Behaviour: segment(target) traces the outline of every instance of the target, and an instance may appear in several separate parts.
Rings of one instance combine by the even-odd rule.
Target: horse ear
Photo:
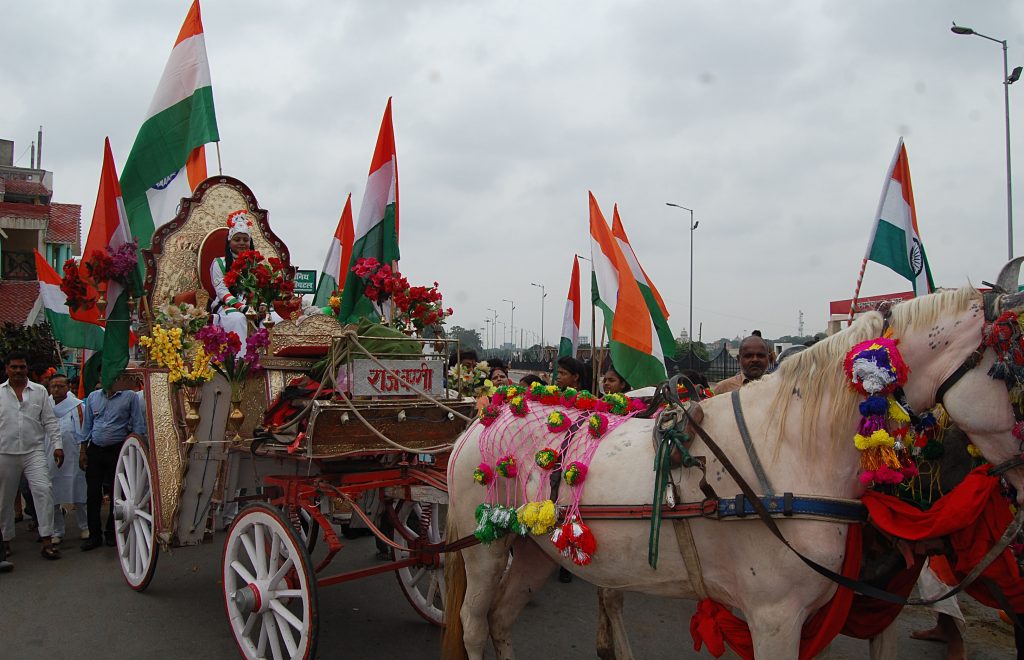
[[[1000,311],[1015,310],[1024,307],[1024,292],[1018,292],[1016,293],[1011,293],[1000,296],[999,303],[999,307]]]
[[[1017,293],[1019,286],[1019,275],[1022,262],[1024,262],[1024,257],[1016,257],[1004,265],[999,274],[994,288],[1001,290],[996,292],[1012,294]]]

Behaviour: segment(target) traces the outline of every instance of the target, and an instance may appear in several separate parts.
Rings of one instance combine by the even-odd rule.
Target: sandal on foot
[[[13,552],[12,551],[10,542],[4,542],[4,548],[5,554],[8,558],[12,556]]]
[[[56,560],[61,558],[61,555],[57,547],[56,547],[51,544],[47,544],[42,547],[41,552],[42,557],[48,560]]]

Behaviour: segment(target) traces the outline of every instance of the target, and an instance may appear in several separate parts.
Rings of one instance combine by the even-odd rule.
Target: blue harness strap
[[[795,496],[791,493],[785,493],[780,496],[766,496],[759,498],[771,516],[784,518],[797,516],[804,517],[808,516],[840,522],[865,522],[868,517],[866,506],[857,501],[807,496]],[[730,499],[721,499],[718,503],[718,519],[742,519],[749,516],[756,517],[757,513],[752,504],[743,494]]]

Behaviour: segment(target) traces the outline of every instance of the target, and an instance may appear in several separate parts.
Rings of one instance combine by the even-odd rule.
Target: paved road
[[[21,660],[73,658],[77,660],[139,658],[157,660],[237,658],[225,617],[219,580],[223,533],[207,545],[161,554],[152,586],[141,595],[133,592],[123,583],[113,549],[105,548],[82,554],[74,541],[66,542],[62,561],[48,562],[39,557],[33,534],[21,523],[14,543],[15,572],[0,576],[0,660]],[[437,658],[440,631],[421,621],[405,601],[392,574],[323,589],[320,593],[321,617],[320,658]],[[567,585],[552,581],[523,614],[516,631],[517,652],[524,658],[594,659],[596,600],[594,587],[577,580]],[[626,598],[627,624],[637,658],[711,658],[693,653],[688,628],[693,604],[629,593]],[[969,651],[976,660],[1013,657],[1011,632],[990,611],[975,605],[970,610]],[[900,658],[944,658],[942,645],[907,639],[910,630],[928,625],[932,617],[925,611],[906,611],[901,618]],[[340,569],[371,565],[375,560],[372,540],[365,538],[350,542],[335,562]],[[850,659],[867,657],[867,643],[840,637],[829,658]]]

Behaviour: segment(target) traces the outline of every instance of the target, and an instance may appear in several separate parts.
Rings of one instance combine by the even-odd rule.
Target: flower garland
[[[488,485],[493,481],[494,473],[490,466],[484,462],[482,462],[474,469],[473,476],[473,480],[478,484],[484,486]]]
[[[563,478],[567,485],[573,487],[582,484],[585,480],[588,469],[586,464],[579,461],[574,461],[565,468],[563,474]]]
[[[184,352],[188,347],[183,338],[182,328],[167,329],[158,324],[153,326],[151,335],[139,337],[139,344],[148,349],[151,360],[159,366],[168,368],[168,382],[181,387],[197,387],[213,378],[212,357],[202,346],[197,348],[190,365],[186,366]]]
[[[913,437],[910,427],[910,416],[894,397],[894,392],[905,384],[909,375],[909,369],[903,360],[895,340],[883,336],[859,343],[847,353],[843,367],[851,388],[865,397],[859,408],[862,417],[853,443],[861,453],[861,483],[898,484],[917,475],[917,469],[910,457],[908,446]]]
[[[497,474],[505,478],[515,478],[518,473],[515,457],[511,455],[506,455],[498,459],[495,467]]]

